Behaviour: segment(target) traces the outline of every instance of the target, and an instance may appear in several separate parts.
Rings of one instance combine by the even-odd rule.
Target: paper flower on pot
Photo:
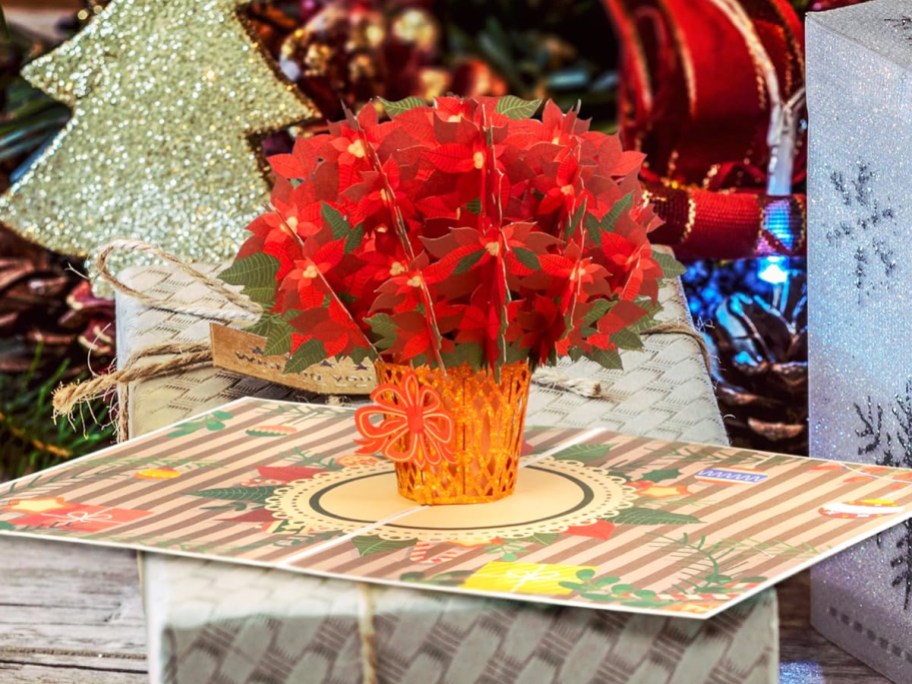
[[[432,388],[421,386],[417,377],[413,374],[406,377],[401,387],[390,384],[384,384],[377,387],[371,397],[377,404],[359,408],[355,415],[356,427],[363,437],[359,451],[363,453],[381,452],[391,460],[403,462],[410,461],[422,466],[425,461],[433,465],[445,460],[451,462],[456,460],[451,444],[455,430],[455,422],[450,412],[444,409],[439,393]],[[375,426],[370,420],[376,415],[381,416],[381,422]]]
[[[655,316],[660,279],[678,274],[681,268],[671,257],[653,251],[647,235],[658,222],[642,198],[637,179],[642,154],[622,151],[617,137],[588,130],[588,123],[548,102],[541,120],[530,119],[540,104],[511,97],[474,99],[438,98],[431,107],[416,98],[384,104],[391,120],[380,122],[375,106],[330,125],[328,134],[298,139],[292,153],[269,158],[277,178],[270,209],[247,227],[251,234],[222,278],[237,285],[263,306],[263,316],[250,330],[267,338],[266,354],[291,353],[285,370],[293,373],[328,358],[344,356],[439,368],[464,366],[495,371],[510,362],[527,362],[530,367],[555,362],[558,356],[587,357],[609,368],[620,368],[619,348],[639,348],[639,334]]]

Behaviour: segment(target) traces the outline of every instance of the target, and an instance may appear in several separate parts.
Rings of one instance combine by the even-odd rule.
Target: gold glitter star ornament
[[[280,76],[247,28],[238,10],[250,0],[114,0],[87,28],[49,54],[32,62],[22,73],[34,85],[73,108],[73,118],[45,152],[0,201],[0,220],[27,238],[62,253],[90,256],[113,238],[128,237],[149,240],[191,261],[216,262],[232,257],[243,239],[245,225],[261,212],[268,197],[267,167],[255,137],[316,115],[311,104]]]

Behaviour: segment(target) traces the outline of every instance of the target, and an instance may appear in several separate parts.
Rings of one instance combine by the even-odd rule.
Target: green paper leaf
[[[284,316],[273,316],[265,336],[267,340],[263,353],[268,356],[285,354],[291,350],[292,339],[292,335],[296,330],[287,320],[297,315],[301,312],[295,310],[287,312]]]
[[[653,248],[652,253],[653,258],[659,265],[662,269],[664,278],[673,278],[682,275],[686,270],[684,266],[674,258],[674,256],[663,250]]]
[[[529,357],[529,349],[524,347],[519,342],[514,344],[506,344],[505,351],[505,363],[512,363],[525,360]]]
[[[645,481],[658,482],[663,480],[676,478],[680,476],[681,472],[677,469],[671,468],[673,469],[658,469],[650,471],[643,475],[640,479]]]
[[[524,119],[533,116],[541,104],[539,99],[528,101],[512,95],[508,95],[501,98],[496,106],[495,111],[504,115],[512,119]]]
[[[629,325],[627,329],[638,333],[648,329],[655,325],[655,317],[661,310],[661,305],[650,301],[648,297],[646,298],[640,298],[635,301],[636,305],[648,312],[643,317],[633,324]]]
[[[253,301],[260,304],[266,309],[272,308],[275,300],[276,278],[280,265],[278,258],[259,252],[249,256],[237,259],[226,269],[219,274],[220,279],[228,284],[242,286],[242,292]]]
[[[188,494],[192,496],[214,499],[236,501],[242,501],[265,504],[267,499],[272,496],[278,487],[276,486],[259,486],[255,487],[236,487],[218,488],[189,492]]]
[[[457,275],[462,274],[468,271],[484,256],[485,251],[484,249],[480,249],[469,254],[461,259],[453,271],[453,275]]]
[[[697,523],[702,522],[694,516],[656,509],[641,507],[625,508],[616,516],[610,519],[614,524],[647,525],[675,525]]]
[[[11,530],[15,529],[15,525],[7,521],[0,521],[0,530]]]
[[[620,356],[616,350],[603,350],[594,348],[583,352],[585,356],[593,361],[610,370],[622,370],[622,364]]]
[[[590,241],[598,245],[601,245],[601,239],[602,233],[601,224],[595,216],[589,214],[584,217],[584,226],[588,234]]]
[[[630,584],[615,584],[611,589],[611,593],[618,594],[629,593],[634,590],[634,586]]]
[[[394,551],[414,546],[416,542],[415,540],[387,540],[383,539],[378,536],[358,536],[351,539],[353,544],[357,549],[360,556],[362,557],[378,553]]]
[[[537,271],[541,269],[541,265],[538,257],[535,252],[529,249],[518,247],[513,249],[513,252],[517,259],[521,263],[525,266],[533,270]]]
[[[364,319],[370,326],[375,339],[371,340],[378,349],[383,350],[390,348],[395,342],[398,330],[391,317],[383,312]]]
[[[603,299],[597,299],[592,304],[591,308],[588,310],[583,318],[584,323],[591,326],[603,317],[612,309],[616,302]]]
[[[388,115],[392,118],[404,112],[417,107],[426,106],[428,102],[418,97],[413,96],[396,101],[389,101],[383,98],[378,98],[383,105]]]
[[[440,354],[447,368],[454,368],[462,365],[467,364],[474,368],[479,368],[483,365],[484,354],[482,346],[477,343],[462,343],[456,345],[453,351]]]
[[[349,356],[353,363],[361,365],[368,359],[373,359],[375,355],[371,349],[363,347],[356,347],[351,352]]]
[[[575,235],[578,228],[582,222],[587,206],[587,201],[584,199],[583,201],[574,213],[567,227],[565,239],[569,240],[571,238]]]
[[[244,329],[246,332],[263,337],[267,337],[272,322],[272,318],[276,315],[270,313],[266,313],[255,323]]]
[[[352,227],[342,214],[329,204],[324,203],[321,210],[321,215],[325,223],[330,227],[333,237],[337,240],[350,235],[353,231]]]
[[[297,373],[302,371],[319,362],[324,361],[327,357],[323,344],[317,340],[312,339],[301,345],[287,362],[283,370],[284,373]]]
[[[591,580],[595,575],[595,569],[591,568],[584,568],[584,569],[577,571],[576,575],[578,579],[585,581]]]
[[[344,245],[344,253],[349,254],[352,252],[362,243],[364,234],[363,224],[358,224],[349,234]]]
[[[612,342],[619,348],[623,349],[638,350],[643,348],[643,344],[638,334],[628,329],[623,329],[613,334],[611,337]]]
[[[611,446],[603,444],[578,444],[566,448],[553,455],[552,458],[556,460],[571,460],[585,463],[591,461],[603,458],[609,454]]]
[[[615,204],[603,218],[601,224],[602,228],[604,232],[614,232],[617,221],[622,215],[630,210],[633,200],[633,193],[629,192],[619,200]]]

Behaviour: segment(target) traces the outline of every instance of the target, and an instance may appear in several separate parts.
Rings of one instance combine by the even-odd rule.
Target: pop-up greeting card
[[[526,428],[515,494],[492,503],[424,506],[396,493],[394,464],[356,447],[359,434],[352,409],[247,398],[120,445],[0,487],[0,533],[175,554],[383,584],[644,613],[707,618],[829,555],[912,517],[912,470],[784,456],[734,448],[658,441],[595,429]],[[426,431],[429,442],[445,426]]]
[[[390,120],[381,122],[373,105],[330,126],[328,134],[298,139],[292,152],[269,159],[278,178],[269,210],[254,221],[233,265],[220,275],[263,307],[261,319],[247,331],[261,336],[264,355],[288,355],[285,372],[293,375],[329,360],[374,363],[379,386],[372,396],[377,405],[358,414],[357,423],[366,452],[379,451],[396,463],[398,492],[420,504],[486,503],[510,495],[515,487],[531,371],[562,356],[586,357],[608,368],[620,368],[619,348],[641,348],[639,333],[650,325],[657,311],[660,280],[680,273],[680,265],[666,253],[653,250],[647,235],[658,223],[636,179],[644,155],[622,150],[618,137],[591,130],[575,110],[564,114],[552,101],[544,104],[541,120],[531,118],[541,104],[508,96],[501,98],[438,98],[431,106],[416,98],[383,105]]]

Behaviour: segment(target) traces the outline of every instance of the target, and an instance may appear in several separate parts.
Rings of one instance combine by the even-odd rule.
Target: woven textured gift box
[[[912,200],[912,7],[906,0],[876,0],[865,4],[807,16],[807,83],[810,120],[809,177],[809,275],[810,455],[886,465],[912,465],[912,357],[908,352],[912,275],[907,238]],[[908,522],[815,567],[812,572],[812,623],[825,637],[897,682],[912,682],[912,526]]]
[[[375,631],[376,669],[381,682],[692,682],[707,681],[772,682],[777,680],[778,636],[775,594],[769,591],[707,622],[543,606],[488,599],[430,595],[414,590],[379,588],[368,589],[370,609],[354,583],[148,555],[143,561],[150,642],[150,671],[154,682],[362,681],[360,622],[369,610]],[[644,352],[624,355],[625,372],[608,372],[590,363],[566,363],[539,376],[531,394],[528,423],[569,426],[597,426],[660,438],[721,443],[727,441],[699,348],[692,337],[679,333],[648,336]],[[133,385],[128,395],[130,432],[135,436],[244,395],[296,398],[296,392],[209,367]],[[209,322],[186,315],[151,309],[123,296],[117,300],[122,359],[153,343],[205,338]],[[160,298],[219,309],[221,303],[181,275],[162,267],[131,271],[126,277],[133,287]],[[665,317],[689,324],[687,309],[678,286],[664,289]],[[547,383],[576,387],[576,393]]]

